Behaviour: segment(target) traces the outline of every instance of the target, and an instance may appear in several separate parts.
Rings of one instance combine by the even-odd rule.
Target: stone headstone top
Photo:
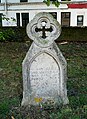
[[[61,28],[60,24],[55,20],[57,19],[54,19],[52,15],[44,12],[42,13],[38,13],[32,21],[31,19],[31,21],[27,26],[27,33],[30,39],[32,39],[38,46],[43,47],[47,47],[51,45],[54,41],[55,40],[59,37],[61,32]]]

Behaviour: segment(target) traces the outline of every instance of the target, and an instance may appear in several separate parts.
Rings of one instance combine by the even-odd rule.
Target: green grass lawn
[[[22,92],[22,69],[21,65],[24,58],[29,47],[29,44],[23,43],[11,42],[7,42],[9,43],[0,43],[0,119],[87,119],[87,43],[76,43],[58,44],[58,45],[61,50],[67,61],[68,67],[68,78],[67,85],[69,101],[69,105],[59,107],[58,109],[42,109],[38,107],[36,108],[33,107],[28,109],[26,108],[21,108]]]

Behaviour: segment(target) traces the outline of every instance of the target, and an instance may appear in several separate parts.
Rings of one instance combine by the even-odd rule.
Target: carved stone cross
[[[46,28],[46,22],[42,22],[41,26],[42,24],[42,28],[36,28],[35,31],[38,32],[42,31],[42,37],[44,40],[47,36],[46,35],[46,30],[48,32],[52,32],[53,31],[52,27],[48,28]]]
[[[29,37],[29,38],[33,40],[35,44],[41,47],[47,47],[51,45],[54,41],[55,40],[60,36],[61,31],[61,27],[59,23],[53,18],[51,14],[46,14],[48,13],[43,12],[43,14],[37,14],[35,18],[30,22],[31,23],[27,25],[27,33]]]

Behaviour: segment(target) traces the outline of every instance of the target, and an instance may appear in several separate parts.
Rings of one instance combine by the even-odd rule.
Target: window
[[[64,13],[66,12],[62,13],[62,18],[69,18],[69,12]]]
[[[16,13],[17,22],[17,26],[20,26],[20,13]]]
[[[49,12],[53,17],[57,20],[57,12]]]
[[[28,2],[28,0],[20,0],[20,2]]]
[[[0,26],[2,26],[2,13],[0,13]]]
[[[29,13],[22,13],[22,26],[25,27],[26,27],[26,26],[29,22]]]
[[[62,26],[68,27],[69,25],[70,27],[70,12],[62,12],[61,15],[61,22]]]
[[[78,15],[77,18],[77,26],[83,26],[83,15]]]

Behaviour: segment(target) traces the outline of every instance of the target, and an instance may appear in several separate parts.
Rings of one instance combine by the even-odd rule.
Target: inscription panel
[[[35,58],[31,65],[30,70],[30,78],[31,86],[32,94],[34,94],[34,97],[42,97],[40,98],[47,97],[56,97],[58,96],[59,84],[59,68],[57,63],[55,59],[51,56],[46,53],[43,53],[41,54]]]

